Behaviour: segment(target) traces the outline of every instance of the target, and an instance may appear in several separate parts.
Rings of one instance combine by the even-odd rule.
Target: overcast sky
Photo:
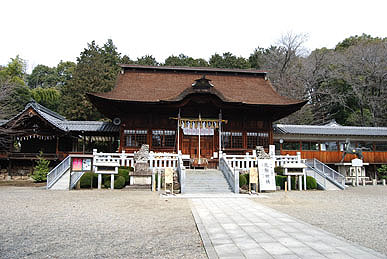
[[[101,45],[110,37],[121,53],[126,54],[132,59],[148,54],[153,55],[160,63],[171,54],[177,55],[181,53],[197,58],[201,57],[207,59],[216,52],[220,54],[228,51],[239,56],[248,57],[257,46],[267,47],[276,42],[282,34],[291,31],[295,33],[307,33],[309,38],[305,45],[310,50],[322,47],[332,48],[340,41],[347,37],[364,33],[379,37],[387,37],[387,0],[282,0],[230,1],[200,0],[188,1],[180,0],[130,1],[112,0],[108,1],[86,0],[47,1],[37,0],[0,0],[1,35],[0,44],[0,64],[5,65],[18,54],[28,62],[29,70],[39,64],[54,66],[60,61],[75,61],[88,42],[94,40]]]

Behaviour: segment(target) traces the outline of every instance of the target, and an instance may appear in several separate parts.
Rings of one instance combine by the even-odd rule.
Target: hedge
[[[276,186],[280,186],[283,191],[285,188],[285,183],[287,180],[287,176],[277,175],[276,177],[275,175],[276,185]],[[291,186],[294,191],[296,188],[296,182],[295,177],[291,177]],[[289,185],[288,188],[289,190]]]
[[[241,188],[243,186],[247,185],[247,181],[246,176],[245,174],[240,174],[239,177],[239,187]]]
[[[317,183],[315,179],[316,178],[314,178],[311,176],[306,176],[306,181],[307,189],[317,189]]]
[[[117,176],[119,177],[115,178],[114,184],[114,188],[117,189],[122,189],[125,185],[125,178],[122,176]],[[111,186],[111,182],[112,181],[108,180],[104,182],[104,186],[107,188],[110,188]]]
[[[91,188],[91,184],[90,186],[91,180],[91,176],[93,179],[93,187],[97,187],[98,183],[98,176],[92,172],[86,172],[88,173],[84,173],[80,179],[80,187],[83,188]]]
[[[316,180],[312,177],[310,176],[306,176],[306,183],[307,189],[317,189],[317,184]],[[287,180],[287,176],[278,175],[274,178],[276,178],[276,186],[280,186],[283,191],[285,188],[285,183]],[[299,189],[298,188],[298,186],[296,186],[296,182],[295,177],[290,177],[292,178],[291,180],[292,184],[291,186],[293,190]]]
[[[129,182],[129,168],[127,167],[120,167],[118,170],[118,174],[119,176],[123,176],[125,179],[125,184],[128,184]]]

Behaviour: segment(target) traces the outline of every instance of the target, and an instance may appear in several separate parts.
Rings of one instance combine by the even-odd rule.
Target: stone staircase
[[[185,193],[189,194],[194,193],[233,193],[228,183],[223,174],[220,170],[214,169],[208,169],[198,170],[186,169]]]

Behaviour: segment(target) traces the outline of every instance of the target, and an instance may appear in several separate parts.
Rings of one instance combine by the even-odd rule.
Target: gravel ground
[[[264,193],[269,198],[259,198],[254,200],[265,205],[283,212],[342,237],[348,240],[383,253],[387,255],[387,186],[363,186],[361,187],[350,187],[343,191],[296,191],[286,192]]]
[[[160,198],[158,194],[144,191],[107,190],[55,191],[48,191],[41,188],[0,186],[0,258],[18,258],[22,257],[37,258],[49,257],[62,258],[207,258],[189,206],[188,199],[168,199]]]

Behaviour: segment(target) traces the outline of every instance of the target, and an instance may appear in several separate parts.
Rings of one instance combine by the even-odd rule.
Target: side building
[[[70,153],[91,153],[93,148],[97,148],[101,151],[109,152],[116,151],[118,146],[118,127],[109,122],[91,121],[70,121],[58,114],[31,100],[21,112],[9,120],[3,121],[0,125],[0,179],[7,179],[11,177],[17,179],[22,177],[25,178],[32,173],[38,155],[42,153],[43,158],[50,160],[50,166],[54,166],[61,161]]]
[[[277,124],[273,126],[274,130],[274,143],[276,146],[277,154],[286,155],[286,154],[293,155],[300,151],[302,159],[317,159],[337,170],[342,163],[343,154],[346,148],[346,142],[350,142],[352,149],[362,148],[363,161],[368,164],[366,167],[367,177],[375,178],[376,169],[382,164],[387,164],[387,127],[366,127],[344,126],[337,124],[334,120],[328,124],[319,126],[315,125],[291,125]],[[343,163],[348,163],[357,156],[353,154],[346,154]]]

